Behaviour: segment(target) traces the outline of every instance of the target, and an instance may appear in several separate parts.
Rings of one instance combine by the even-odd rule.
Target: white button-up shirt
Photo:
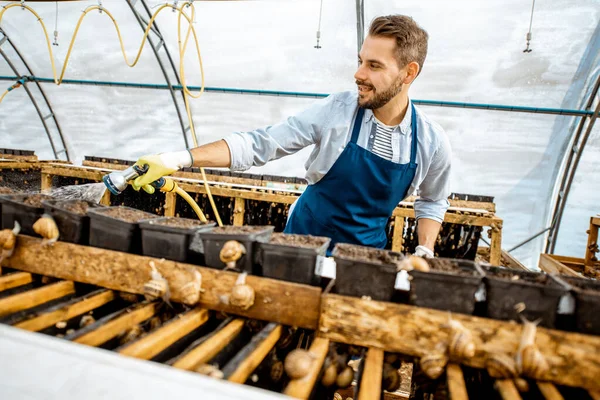
[[[314,148],[305,164],[307,181],[310,185],[318,182],[328,172],[351,139],[353,124],[358,105],[358,95],[356,91],[332,94],[324,99],[318,100],[309,108],[276,125],[248,132],[236,132],[224,138],[230,149],[232,170],[242,171],[294,153],[314,143]],[[415,203],[416,218],[427,218],[442,222],[449,203],[450,188],[451,150],[448,138],[442,128],[426,116],[420,109],[416,108],[418,147],[416,158],[417,167],[415,176],[407,194],[416,193],[420,196]],[[412,124],[411,101],[403,121],[392,131],[393,162],[404,164],[409,163],[412,139],[411,130]],[[371,152],[377,127],[372,110],[365,111],[357,144]]]

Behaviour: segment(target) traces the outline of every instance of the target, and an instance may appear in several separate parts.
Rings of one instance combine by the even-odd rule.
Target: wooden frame
[[[596,257],[596,253],[600,252],[598,245],[598,234],[600,226],[600,215],[590,218],[590,226],[588,232],[588,240],[585,253],[584,260],[584,265],[586,269],[591,268],[597,267],[598,261]]]

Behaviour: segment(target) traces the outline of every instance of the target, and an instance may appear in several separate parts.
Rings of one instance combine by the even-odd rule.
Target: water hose
[[[88,13],[94,10],[99,10],[108,16],[114,24],[125,63],[130,67],[134,67],[140,59],[144,46],[154,21],[160,12],[167,8],[178,12],[178,43],[180,59],[180,79],[182,84],[184,101],[194,147],[198,147],[195,131],[190,109],[188,96],[198,99],[204,91],[205,83],[204,72],[197,35],[192,23],[195,16],[195,9],[192,1],[186,1],[179,8],[175,5],[164,4],[156,10],[149,21],[144,33],[143,38],[134,61],[130,63],[127,56],[118,24],[110,12],[100,5],[87,7],[78,21],[67,52],[60,75],[58,79],[51,43],[44,22],[38,13],[26,4],[20,3],[9,4],[0,11],[0,24],[6,10],[15,7],[20,7],[27,10],[35,16],[42,27],[48,49],[55,84],[59,85],[62,83],[71,54],[78,32],[83,20]],[[200,67],[202,81],[199,94],[195,97],[186,85],[184,60],[190,34],[193,35]],[[194,200],[182,189],[175,184],[175,188],[168,191],[173,190],[188,202],[202,222],[206,222],[206,218]],[[223,225],[207,181],[205,170],[201,168],[202,177],[207,195],[219,226]],[[182,16],[188,21],[188,28],[183,45],[181,41],[181,20]],[[20,86],[20,84],[15,84],[0,96],[0,103],[11,90]],[[183,10],[186,6],[192,8],[191,19]]]
[[[197,215],[201,222],[206,223],[208,222],[205,216],[202,211],[198,205],[190,195],[184,190],[177,185],[177,183],[170,178],[164,177],[162,182],[160,186],[154,186],[159,190],[166,193],[171,192],[175,192],[185,200],[191,207]]]

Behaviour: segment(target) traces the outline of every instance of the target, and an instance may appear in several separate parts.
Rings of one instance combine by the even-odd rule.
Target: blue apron
[[[412,142],[410,160],[409,164],[398,164],[383,158],[357,145],[365,109],[359,108],[354,122],[351,140],[329,171],[320,181],[307,187],[298,200],[283,232],[328,237],[332,239],[328,252],[328,256],[336,243],[348,243],[380,248],[384,248],[387,242],[385,229],[394,209],[406,196],[416,172],[417,134],[417,124],[415,108],[412,104]]]

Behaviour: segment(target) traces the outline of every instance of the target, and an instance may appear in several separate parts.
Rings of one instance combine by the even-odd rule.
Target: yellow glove
[[[154,155],[147,155],[139,158],[135,164],[141,167],[147,166],[148,169],[146,173],[136,178],[132,183],[132,187],[138,192],[141,187],[148,193],[152,194],[156,190],[150,184],[164,176],[170,175],[183,167],[191,167],[193,164],[193,160],[190,150],[185,151],[165,153]]]

